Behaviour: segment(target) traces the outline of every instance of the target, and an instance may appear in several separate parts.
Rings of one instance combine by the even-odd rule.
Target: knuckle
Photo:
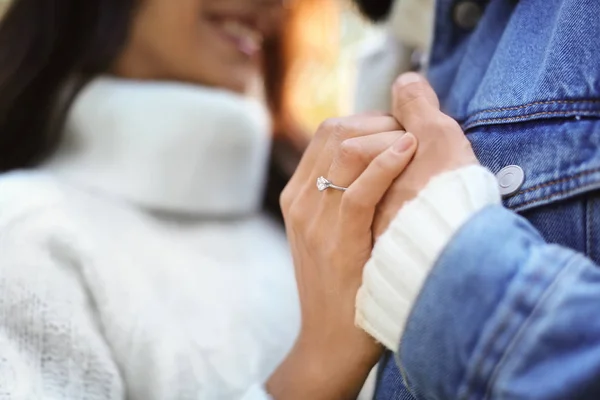
[[[341,166],[358,163],[363,161],[364,157],[363,148],[358,141],[350,139],[343,141],[340,145],[336,154],[335,159],[336,164]]]
[[[344,140],[352,137],[352,129],[350,125],[347,121],[340,119],[337,124],[333,128],[330,134],[333,139],[339,142],[344,141]]]
[[[339,118],[328,118],[321,123],[318,128],[318,131],[330,131],[336,126],[339,124]]]
[[[382,132],[386,131],[401,130],[402,128],[396,119],[389,115],[380,115],[374,116],[358,115],[339,118],[331,118],[324,121],[317,130],[315,137],[330,139],[340,142],[345,140],[359,137],[368,134]]]
[[[452,131],[461,130],[460,126],[457,121],[456,121],[452,118],[444,114],[440,113],[436,120],[436,124],[445,132],[449,131],[448,132]]]
[[[327,119],[320,124],[317,129],[314,136],[316,139],[326,137],[330,134],[330,132],[334,130],[334,125],[338,123],[337,122],[336,119],[330,118],[332,119]]]
[[[402,84],[396,81],[393,86],[393,90],[400,100],[401,98],[401,104],[398,104],[401,106],[409,102],[421,97],[426,96],[428,88],[426,84],[420,81],[407,84]]]
[[[297,229],[302,230],[306,228],[314,218],[313,215],[313,207],[311,207],[310,194],[313,190],[313,186],[309,187],[302,187],[298,194],[297,192],[292,193],[289,199],[285,199],[289,202],[287,214],[287,220],[291,226]]]
[[[327,139],[332,137],[338,139],[343,138],[348,135],[348,131],[347,122],[342,118],[331,118],[324,121],[319,127],[316,135],[320,137],[324,135]]]
[[[292,204],[293,199],[293,195],[291,187],[288,184],[281,193],[279,199],[279,203],[283,214],[286,215],[289,211]]]
[[[304,207],[301,207],[299,203],[301,202],[297,196],[293,196],[286,194],[285,203],[286,201],[286,209],[283,211],[286,218],[289,222],[295,226],[301,226],[305,218],[305,211]]]

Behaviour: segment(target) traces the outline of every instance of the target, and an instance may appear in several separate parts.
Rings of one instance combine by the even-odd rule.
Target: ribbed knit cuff
[[[397,352],[403,331],[411,309],[430,271],[443,250],[457,231],[475,214],[487,206],[502,203],[495,176],[484,167],[473,165],[439,175],[431,180],[415,199],[409,202],[402,208],[385,233],[378,239],[371,258],[365,266],[362,285],[356,299],[356,324],[389,349]]]

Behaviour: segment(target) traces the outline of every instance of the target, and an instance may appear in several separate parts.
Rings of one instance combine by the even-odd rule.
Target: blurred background
[[[353,103],[353,94],[355,87],[356,58],[364,44],[377,34],[379,28],[361,19],[348,1],[332,0],[323,0],[310,2],[299,2],[295,23],[303,25],[293,29],[296,33],[295,44],[297,51],[294,62],[290,69],[289,86],[286,91],[289,96],[287,100],[295,121],[305,130],[311,132],[325,119],[329,117],[350,114]]]

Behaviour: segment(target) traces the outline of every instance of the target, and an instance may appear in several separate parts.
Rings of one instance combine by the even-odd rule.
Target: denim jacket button
[[[453,18],[456,25],[462,29],[467,30],[471,30],[476,27],[483,14],[483,10],[482,6],[474,1],[468,0],[463,0],[455,4],[453,12]]]
[[[496,176],[499,184],[500,194],[504,197],[508,197],[513,195],[519,191],[523,184],[525,179],[525,174],[522,168],[516,165],[512,165],[504,168],[498,172]]]
[[[419,49],[415,49],[411,52],[410,65],[410,70],[412,71],[419,72],[422,70],[423,66],[423,57],[424,59],[423,53]]]
[[[425,52],[417,48],[414,48],[411,53],[410,66],[410,70],[417,72],[422,72],[427,69],[428,59],[428,54]]]

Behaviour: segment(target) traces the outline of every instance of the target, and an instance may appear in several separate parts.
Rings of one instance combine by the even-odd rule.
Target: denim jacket
[[[430,55],[428,76],[441,99],[443,110],[461,123],[482,164],[497,173],[507,166],[520,166],[526,175],[513,195],[505,197],[505,208],[491,207],[479,213],[460,230],[439,258],[414,307],[397,355],[389,354],[382,360],[375,399],[600,399],[600,266],[600,116],[600,0],[437,0],[434,43]]]

